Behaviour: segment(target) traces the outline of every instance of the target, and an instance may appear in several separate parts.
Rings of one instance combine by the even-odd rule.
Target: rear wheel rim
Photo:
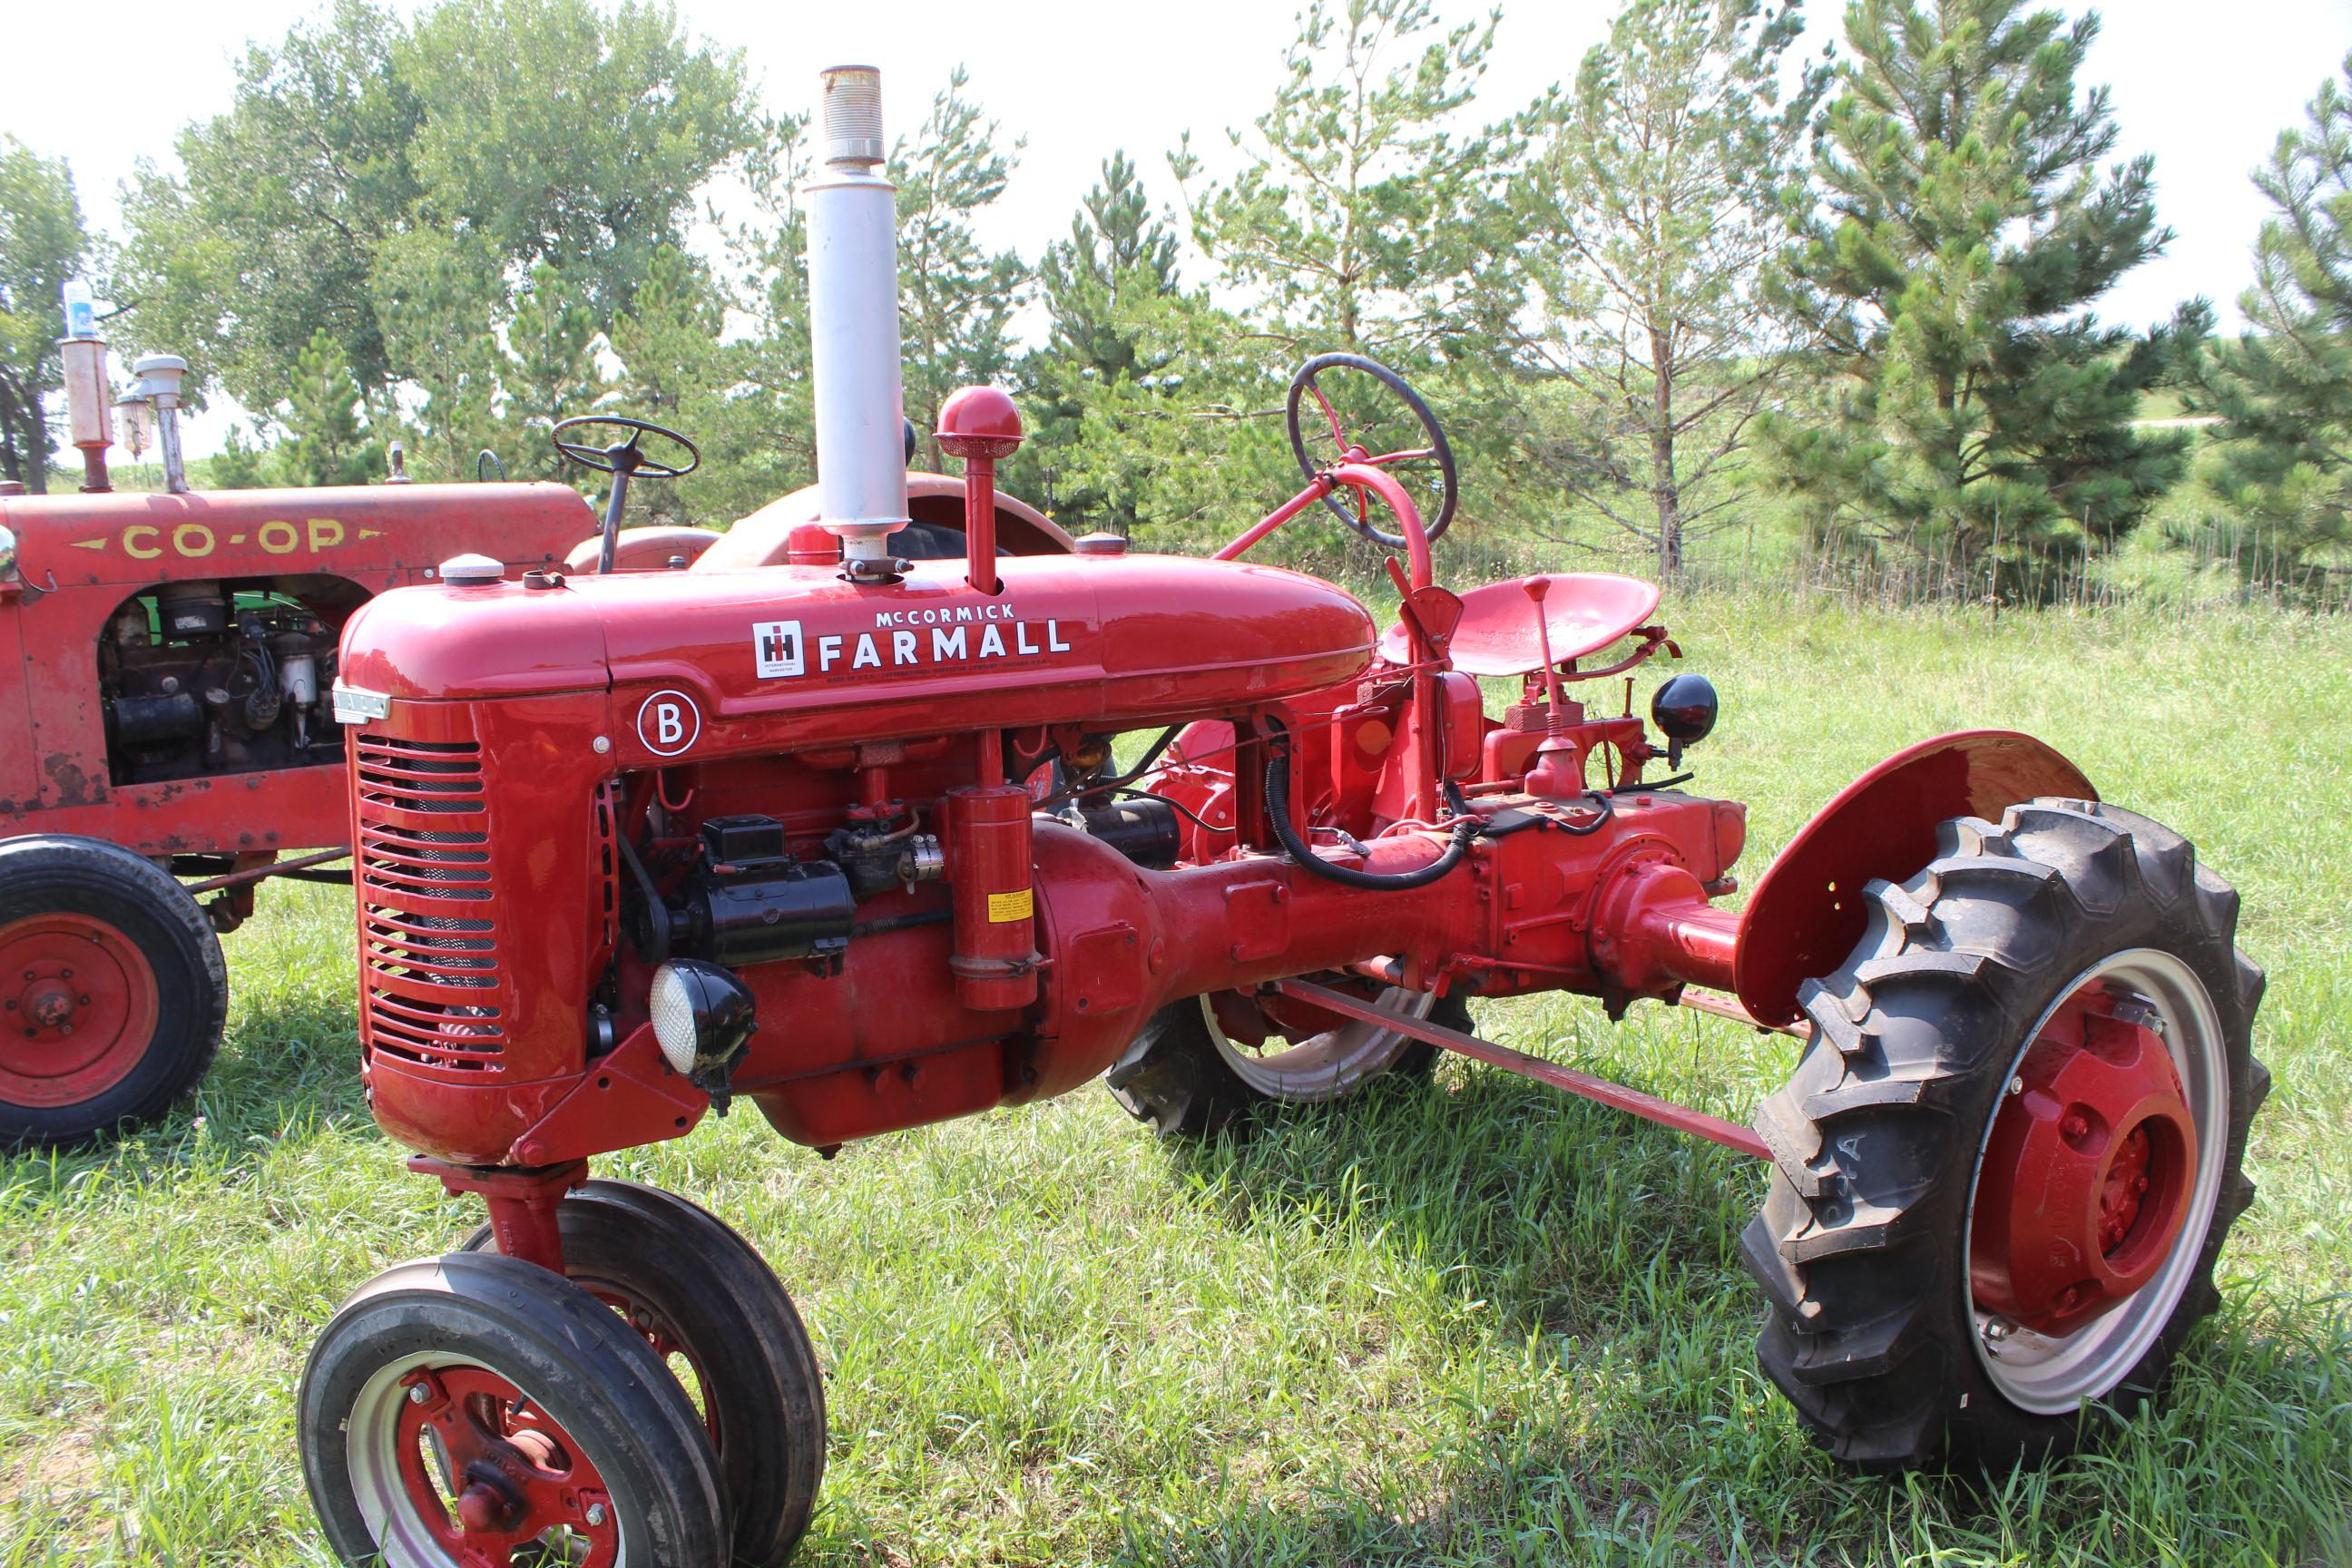
[[[355,1401],[347,1425],[347,1460],[353,1496],[388,1568],[624,1568],[631,1562],[616,1504],[593,1460],[548,1412],[508,1374],[479,1362],[421,1352],[392,1361],[372,1373]]]
[[[0,1100],[25,1107],[56,1108],[85,1102],[121,1084],[149,1053],[160,1015],[160,987],[145,953],[119,928],[104,920],[71,911],[51,910],[0,925]]]
[[[1204,1027],[1224,1063],[1249,1089],[1273,1099],[1294,1102],[1312,1102],[1338,1099],[1392,1067],[1415,1042],[1414,1037],[1355,1020],[1287,1046],[1281,1050],[1260,1053],[1229,1038],[1217,1019],[1211,995],[1198,999]],[[1391,985],[1370,1004],[1380,1009],[1425,1021],[1437,1002],[1436,994]]]
[[[2217,1209],[2229,1136],[2230,1085],[2226,1041],[2217,1009],[2204,984],[2182,959],[2159,950],[2141,948],[2116,952],[2077,975],[2037,1021],[2005,1072],[2002,1105],[1988,1121],[1971,1179],[1960,1285],[1972,1328],[1972,1349],[1987,1378],[2005,1399],[2031,1414],[2070,1415],[2084,1401],[2105,1396],[2121,1384],[2160,1338],[2194,1277]],[[2015,1324],[1980,1302],[1970,1280],[1979,1195],[1988,1196],[1986,1154],[2021,1067],[2059,1013],[2084,992],[2095,989],[2130,1000],[2158,1023],[2195,1134],[2194,1167],[2168,1251],[2138,1288],[2116,1305],[2068,1333],[2050,1336]]]

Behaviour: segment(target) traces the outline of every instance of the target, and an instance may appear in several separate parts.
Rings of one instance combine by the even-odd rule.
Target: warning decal
[[[1003,923],[1032,919],[1034,908],[1033,889],[1027,887],[1012,892],[993,892],[988,895],[988,919],[992,923]]]

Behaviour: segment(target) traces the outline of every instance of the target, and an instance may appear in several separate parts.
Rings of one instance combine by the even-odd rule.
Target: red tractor
[[[434,582],[439,563],[466,552],[503,571],[563,566],[574,571],[661,569],[693,564],[723,536],[698,529],[618,527],[629,473],[658,478],[693,466],[691,447],[668,450],[669,467],[650,467],[638,422],[593,416],[564,422],[556,442],[577,463],[626,470],[614,480],[604,531],[580,494],[560,484],[386,486],[137,495],[108,490],[101,459],[92,463],[90,494],[0,498],[0,731],[22,736],[0,749],[0,1143],[69,1143],[153,1118],[196,1083],[222,1039],[228,982],[217,937],[250,915],[260,882],[271,877],[348,881],[349,805],[342,738],[328,706],[342,628],[358,607],[386,588]],[[762,510],[726,535],[711,564],[727,568],[780,559],[790,525],[814,514],[806,490]],[[941,475],[915,475],[915,549],[932,554],[961,552],[961,485]],[[1033,510],[1005,500],[1000,530],[1013,552],[1066,550],[1068,537]],[[589,429],[610,431],[614,446],[583,446]]]
[[[2173,832],[2108,804],[2057,751],[2021,734],[1978,731],[1926,742],[1871,771],[1815,818],[1730,913],[1745,809],[1688,792],[1680,764],[1717,720],[1713,689],[1687,674],[1658,686],[1648,721],[1583,695],[1676,647],[1652,618],[1656,591],[1621,577],[1540,576],[1454,594],[1435,582],[1430,548],[1454,515],[1454,467],[1433,417],[1389,372],[1351,358],[1310,362],[1289,401],[1306,488],[1208,561],[1118,552],[999,559],[992,544],[992,465],[1021,439],[1009,400],[969,388],[942,411],[941,445],[967,462],[968,552],[960,563],[904,559],[890,216],[874,72],[828,73],[824,172],[810,194],[821,504],[778,568],[603,576],[484,570],[377,596],[346,623],[334,702],[348,723],[365,1085],[374,1114],[425,1174],[485,1199],[488,1223],[457,1252],[394,1268],[361,1289],[320,1335],[298,1396],[301,1457],[330,1547],[345,1561],[415,1564],[781,1563],[808,1521],[824,1452],[817,1363],[785,1289],[739,1236],[679,1197],[588,1173],[593,1157],[670,1137],[745,1101],[787,1138],[818,1148],[1108,1082],[1128,1109],[1171,1135],[1207,1134],[1256,1105],[1328,1100],[1449,1049],[1687,1131],[1770,1163],[1769,1191],[1743,1247],[1765,1296],[1761,1362],[1823,1445],[1865,1468],[2036,1459],[2076,1444],[2084,1403],[2140,1401],[2212,1304],[2215,1254],[2250,1194],[2240,1155],[2265,1078],[2248,1049],[2262,973],[2233,948],[2236,898]],[[1743,1127],[1476,1039],[1463,1002],[1551,990],[1702,1007],[1805,1038],[1795,1077]],[[1393,626],[1329,583],[1238,559],[1261,538],[1321,503],[1397,552]],[[1386,389],[1419,436],[1365,439],[1331,389],[1347,378]],[[1480,678],[1517,683],[1500,720],[1486,713]]]

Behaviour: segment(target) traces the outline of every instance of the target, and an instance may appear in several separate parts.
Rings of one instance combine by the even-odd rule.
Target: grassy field
[[[2278,1075],[2247,1162],[2263,1192],[2225,1256],[2226,1304],[2192,1347],[2168,1406],[2117,1427],[2091,1457],[1987,1486],[1852,1478],[1815,1453],[1752,1362],[1759,1299],[1733,1257],[1762,1174],[1738,1158],[1492,1072],[1449,1063],[1433,1089],[1386,1086],[1353,1106],[1266,1122],[1253,1139],[1194,1150],[1157,1145],[1101,1092],[852,1147],[833,1163],[773,1141],[750,1112],[604,1167],[680,1189],[739,1224],[799,1296],[830,1379],[828,1489],[801,1563],[2349,1563],[2352,1557],[2352,963],[2337,858],[2352,816],[2352,621],[2256,615],[1874,613],[1709,596],[1667,607],[1684,647],[1724,691],[1723,725],[1696,756],[1698,787],[1752,803],[1751,876],[1820,802],[1891,748],[1947,728],[1998,722],[2035,731],[2074,753],[2106,794],[2181,828],[2245,895],[2242,944],[2271,971],[2256,1047]],[[0,1163],[0,1564],[320,1563],[295,1453],[291,1388],[314,1332],[350,1289],[389,1262],[443,1249],[476,1217],[402,1168],[357,1098],[346,896],[293,889],[228,943],[236,988],[227,1046],[196,1107],[142,1139],[98,1154]],[[1792,1044],[1647,1005],[1617,1028],[1583,1003],[1530,1001],[1483,1008],[1484,1033],[1739,1117],[1788,1070]]]

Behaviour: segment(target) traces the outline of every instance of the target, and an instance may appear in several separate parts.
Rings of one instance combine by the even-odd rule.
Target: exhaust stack
[[[885,160],[878,69],[844,65],[822,72],[822,168],[807,186],[809,300],[821,525],[838,539],[851,576],[892,576],[889,537],[908,521],[897,269],[895,187],[875,171]]]

